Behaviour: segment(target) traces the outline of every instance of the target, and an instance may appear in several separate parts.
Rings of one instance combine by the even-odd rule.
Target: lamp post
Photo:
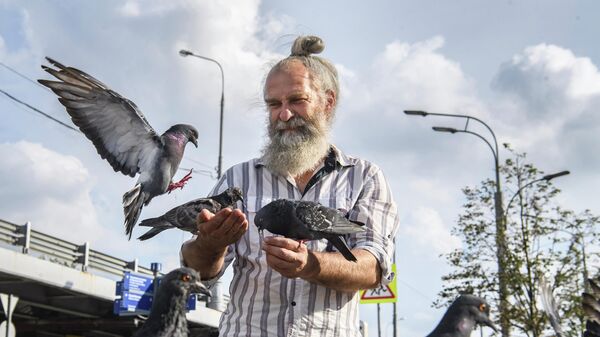
[[[531,181],[526,184],[518,189],[516,193],[512,196],[506,207],[505,214],[505,218],[508,218],[508,212],[511,204],[517,196],[521,194],[521,190],[522,191],[526,188],[538,182],[543,181],[549,181],[556,178],[566,175],[570,174],[570,171],[566,170],[565,171],[561,171],[553,174],[549,174],[537,179]]]
[[[195,54],[191,51],[183,49],[179,51],[180,56],[184,57],[188,56],[192,56],[209,61],[213,62],[217,64],[220,70],[221,74],[221,90],[220,113],[219,141],[218,163],[217,170],[217,179],[221,178],[222,172],[222,152],[223,130],[224,102],[224,73],[221,64],[217,61],[211,58]]]
[[[459,133],[467,133],[476,136],[484,141],[492,151],[494,158],[496,189],[494,194],[496,231],[495,239],[497,248],[496,252],[498,269],[498,282],[499,308],[501,333],[503,337],[510,337],[510,324],[507,313],[508,307],[506,274],[505,270],[506,266],[506,225],[503,208],[502,195],[500,181],[499,151],[496,137],[493,131],[486,123],[479,119],[468,115],[453,114],[433,113],[417,110],[405,110],[404,113],[411,116],[420,116],[425,117],[430,115],[466,119],[464,129],[460,129],[445,127],[433,127],[433,130],[438,132]],[[475,132],[468,130],[468,125],[471,120],[478,122],[486,128],[491,133],[494,145],[492,145],[486,138]]]

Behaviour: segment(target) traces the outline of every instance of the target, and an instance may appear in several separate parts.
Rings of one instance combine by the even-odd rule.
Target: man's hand
[[[317,260],[312,252],[308,250],[305,244],[294,240],[282,237],[265,237],[262,248],[266,253],[267,264],[282,275],[289,278],[294,278],[299,277],[305,279],[309,279],[318,272]]]
[[[197,240],[200,245],[206,248],[217,251],[224,249],[229,245],[238,241],[244,235],[248,228],[248,221],[243,212],[238,209],[234,210],[226,208],[214,214],[206,210],[202,210],[198,218],[198,236]]]

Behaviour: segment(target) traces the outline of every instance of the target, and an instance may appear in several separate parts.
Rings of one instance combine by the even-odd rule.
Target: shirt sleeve
[[[385,285],[392,281],[394,276],[392,272],[392,261],[395,249],[394,238],[397,232],[398,228],[399,219],[396,205],[393,199],[391,191],[382,171],[377,166],[372,166],[370,174],[363,185],[359,195],[358,199],[348,214],[349,220],[360,222],[365,225],[366,231],[352,235],[348,238],[348,244],[351,249],[363,249],[368,251],[374,255],[378,262],[381,269],[381,284]]]
[[[216,276],[210,279],[202,280],[202,283],[209,288],[210,288],[222,277],[226,270],[233,260],[235,255],[235,244],[232,244],[227,247],[227,251],[224,259],[224,263],[221,269]],[[223,192],[228,188],[227,171],[217,183],[208,196],[212,196]],[[188,267],[184,259],[182,252],[182,247],[189,242],[194,240],[198,237],[195,234],[191,239],[186,241],[182,246],[179,253],[180,261],[180,265],[184,267]]]

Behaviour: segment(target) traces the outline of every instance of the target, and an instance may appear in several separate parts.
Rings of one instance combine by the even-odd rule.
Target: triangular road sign
[[[374,289],[369,289],[363,292],[362,297],[361,295],[361,300],[370,300],[387,299],[391,299],[395,298],[395,296],[391,289],[388,285],[384,285]]]

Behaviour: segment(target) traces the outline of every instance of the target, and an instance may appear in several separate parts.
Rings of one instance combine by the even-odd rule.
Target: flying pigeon
[[[584,334],[584,337],[600,337],[600,286],[597,282],[592,279],[588,279],[589,288],[589,292],[584,292],[582,295],[582,301],[583,309],[588,318],[586,322],[586,326]]]
[[[210,296],[210,292],[200,281],[200,276],[195,270],[188,268],[178,268],[165,275],[161,280],[153,301],[149,317],[143,325],[133,336],[138,337],[184,337],[188,336],[188,330],[186,316],[186,303],[190,294],[195,293],[204,294]]]
[[[347,260],[357,262],[356,258],[352,253],[342,237],[340,235],[356,233],[366,231],[362,225],[349,221],[340,211],[326,207],[314,202],[306,201],[295,201],[283,199],[279,199],[271,202],[260,209],[257,213],[254,219],[255,224],[261,232],[265,229],[274,234],[282,235],[288,238],[304,241],[311,240],[326,239],[334,245],[338,250]]]
[[[241,188],[232,187],[217,195],[211,197],[196,199],[176,207],[170,210],[162,216],[155,218],[145,219],[138,226],[147,226],[152,228],[137,239],[142,240],[148,240],[164,230],[172,228],[178,228],[195,234],[197,230],[197,219],[200,212],[205,208],[214,214],[224,208],[233,207],[237,201],[243,201]]]
[[[476,296],[464,294],[458,297],[449,307],[441,320],[436,327],[427,337],[469,337],[476,324],[482,324],[492,328],[495,332],[497,330],[489,316],[490,309],[486,301]]]
[[[190,179],[191,172],[177,183],[172,183],[172,179],[178,169],[186,145],[189,141],[197,147],[198,132],[192,125],[178,124],[170,127],[166,132],[159,136],[133,102],[121,96],[93,77],[77,69],[65,66],[51,58],[45,57],[56,69],[41,65],[44,70],[61,81],[37,80],[43,85],[49,88],[59,96],[58,100],[64,105],[73,122],[95,146],[100,156],[108,161],[114,170],[133,177],[139,172],[139,178],[134,188],[124,194],[123,199],[126,233],[130,238],[143,206],[147,205],[154,197],[184,186],[185,182]]]

